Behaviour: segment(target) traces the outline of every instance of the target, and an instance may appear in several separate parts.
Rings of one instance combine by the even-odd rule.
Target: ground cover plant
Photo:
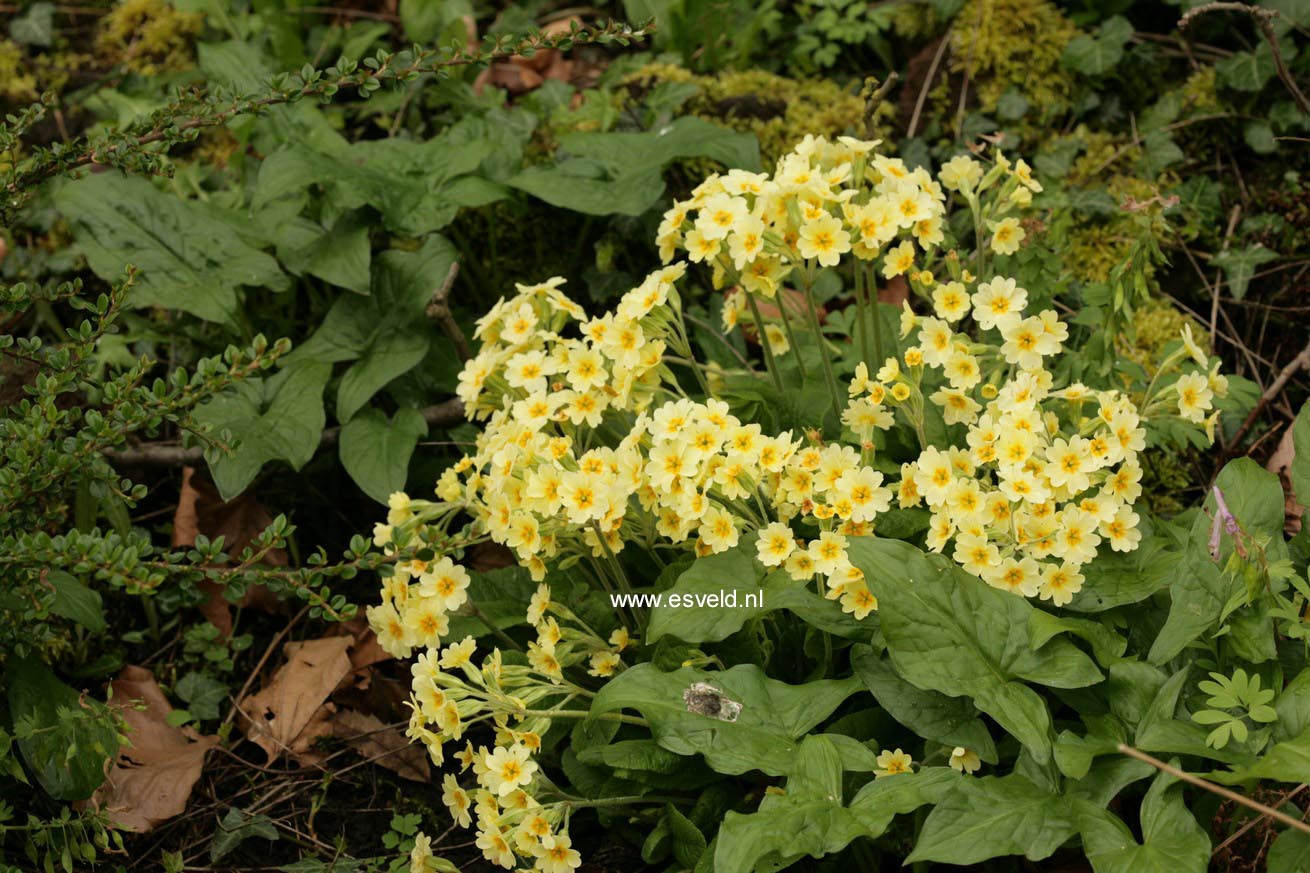
[[[0,300],[0,665],[0,862],[15,869],[541,870],[1014,869],[1302,870],[1310,862],[1307,508],[1310,496],[1305,204],[1309,13],[1299,5],[1046,2],[631,2],[582,11],[551,3],[229,4],[128,0],[114,4],[1,6]]]

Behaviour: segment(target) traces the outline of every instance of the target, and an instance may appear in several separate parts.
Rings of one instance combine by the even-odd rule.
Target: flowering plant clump
[[[990,166],[963,154],[933,174],[879,153],[875,142],[807,137],[768,174],[734,170],[710,177],[665,213],[656,241],[665,263],[604,314],[590,316],[551,279],[498,302],[476,324],[481,347],[461,372],[458,391],[469,419],[484,422],[473,449],[441,475],[432,500],[396,493],[373,542],[395,559],[369,620],[387,652],[413,663],[410,737],[425,744],[438,767],[454,747],[442,795],[457,824],[478,829],[477,845],[491,863],[565,873],[582,862],[568,835],[570,816],[582,807],[621,805],[613,798],[577,798],[551,779],[540,760],[553,727],[586,718],[653,731],[658,745],[685,755],[694,747],[649,712],[639,719],[606,708],[610,690],[648,675],[650,615],[635,594],[714,556],[743,552],[769,584],[832,606],[848,639],[874,639],[862,627],[879,611],[878,584],[852,550],[853,543],[881,539],[884,519],[927,518],[907,535],[996,591],[1066,607],[1093,582],[1086,571],[1101,555],[1134,552],[1142,540],[1140,455],[1162,423],[1211,442],[1227,380],[1186,331],[1157,364],[1094,388],[1068,353],[1072,332],[1048,295],[1009,274],[1037,228],[1024,218],[1041,188],[1027,164],[996,153]],[[700,363],[681,293],[701,269],[725,293],[721,320],[759,343],[767,376]],[[451,556],[484,539],[507,547],[536,587],[525,613],[504,623],[479,611],[477,584]],[[813,422],[771,433],[736,403],[743,380],[777,392],[820,390],[827,401]],[[942,740],[942,772],[973,773],[996,757],[989,738],[975,746]],[[836,276],[851,289],[851,311],[821,317],[820,287]],[[913,758],[899,747],[877,755],[866,770],[880,777],[915,773]],[[901,277],[912,296],[899,313],[877,301],[877,282]],[[472,616],[481,635],[451,642],[451,622]],[[582,608],[596,588],[614,594],[609,611]],[[682,660],[685,668],[722,662],[701,650]],[[535,637],[512,637],[504,629],[524,620]],[[696,643],[694,629],[672,630]]]

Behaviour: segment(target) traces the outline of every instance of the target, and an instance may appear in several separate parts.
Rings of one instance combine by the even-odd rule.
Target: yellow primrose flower
[[[990,247],[994,252],[1004,255],[1012,254],[1018,250],[1021,244],[1026,237],[1026,233],[1016,217],[1009,217],[998,221],[988,221],[988,227],[992,232]]]
[[[904,752],[898,747],[894,751],[882,750],[876,758],[877,769],[875,771],[875,778],[911,772],[912,760],[911,756]]]

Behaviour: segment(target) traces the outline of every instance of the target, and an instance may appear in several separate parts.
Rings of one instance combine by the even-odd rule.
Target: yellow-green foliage
[[[1056,6],[1046,0],[969,0],[954,19],[949,33],[952,72],[969,76],[969,86],[986,110],[991,111],[1004,93],[1012,87],[1017,88],[1035,108],[1068,104],[1073,84],[1073,75],[1061,66],[1060,59],[1069,42],[1079,33],[1077,27],[1060,13]]]
[[[1178,341],[1184,327],[1189,325],[1196,342],[1203,348],[1208,348],[1210,340],[1209,332],[1194,318],[1176,308],[1167,301],[1152,299],[1149,303],[1137,309],[1133,315],[1134,344],[1128,355],[1144,365],[1153,360],[1159,360],[1163,357],[1162,352],[1170,343]]]
[[[202,30],[204,18],[202,14],[179,12],[164,0],[124,0],[100,20],[96,43],[98,50],[113,62],[121,64],[129,70],[147,75],[188,69],[193,64],[191,46]]]
[[[7,100],[18,101],[30,101],[36,99],[36,80],[25,60],[23,49],[16,43],[8,39],[0,41],[0,96]]]
[[[643,67],[628,77],[624,84],[649,87],[661,81],[690,82],[701,90],[685,107],[688,113],[724,123],[740,131],[754,133],[759,139],[763,166],[770,166],[808,133],[830,137],[861,132],[863,103],[857,94],[828,79],[791,79],[763,71],[754,70],[699,76],[674,66],[654,64]],[[894,114],[894,106],[884,103],[875,115],[875,122],[884,122]]]
[[[1111,270],[1129,257],[1136,237],[1146,230],[1163,246],[1169,231],[1158,198],[1178,180],[1167,172],[1155,183],[1131,174],[1131,169],[1143,156],[1140,146],[1127,146],[1110,134],[1088,132],[1080,128],[1088,143],[1087,150],[1072,164],[1067,181],[1070,187],[1104,188],[1111,198],[1122,207],[1131,202],[1144,205],[1135,213],[1122,208],[1107,220],[1088,220],[1075,227],[1071,232],[1068,263],[1075,276],[1084,281],[1103,282],[1108,280]],[[1153,279],[1155,266],[1148,264],[1145,268],[1148,281]]]

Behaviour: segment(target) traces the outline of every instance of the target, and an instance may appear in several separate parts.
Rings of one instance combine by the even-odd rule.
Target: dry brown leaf
[[[354,641],[353,637],[345,635],[285,644],[284,651],[286,661],[260,691],[243,699],[237,704],[242,715],[241,726],[247,738],[261,747],[270,762],[287,752],[294,752],[296,742],[342,679],[352,671],[352,665],[348,652]]]
[[[1285,431],[1276,448],[1266,463],[1266,468],[1279,477],[1285,496],[1285,532],[1290,536],[1295,536],[1302,529],[1302,508],[1297,501],[1289,478],[1291,466],[1295,458],[1295,447],[1293,437],[1293,429],[1289,427]]]
[[[326,754],[320,751],[316,747],[320,739],[333,737],[334,733],[333,723],[337,713],[337,706],[330,701],[324,703],[314,712],[309,721],[296,737],[289,743],[288,750],[290,757],[303,766],[310,767],[320,765],[326,758]]]
[[[420,783],[429,783],[431,778],[429,760],[422,747],[412,744],[400,729],[389,727],[378,717],[351,709],[343,709],[336,713],[333,725],[335,735],[365,758],[396,773],[403,778]]]
[[[886,285],[879,288],[877,295],[879,303],[894,305],[899,307],[908,300],[909,292],[909,286],[904,276],[898,275],[889,280]]]
[[[272,521],[272,517],[250,491],[229,502],[223,501],[212,483],[190,466],[183,468],[183,479],[173,523],[172,543],[175,548],[194,544],[198,535],[203,534],[212,540],[221,535],[224,539],[224,551],[231,555],[239,555]],[[221,586],[211,582],[201,582],[200,587],[209,597],[198,609],[226,638],[233,630],[230,603],[223,597]],[[252,587],[242,598],[241,605],[276,612],[280,602],[263,587]],[[274,549],[265,556],[262,563],[274,566],[286,566],[289,560],[284,549]]]
[[[200,778],[206,753],[218,743],[218,736],[202,736],[192,729],[173,727],[166,722],[173,709],[148,669],[128,665],[111,684],[112,692],[111,705],[118,709],[129,728],[130,745],[120,751],[105,782],[93,795],[91,803],[106,813],[118,828],[144,833],[166,820],[183,812],[195,783]]]

